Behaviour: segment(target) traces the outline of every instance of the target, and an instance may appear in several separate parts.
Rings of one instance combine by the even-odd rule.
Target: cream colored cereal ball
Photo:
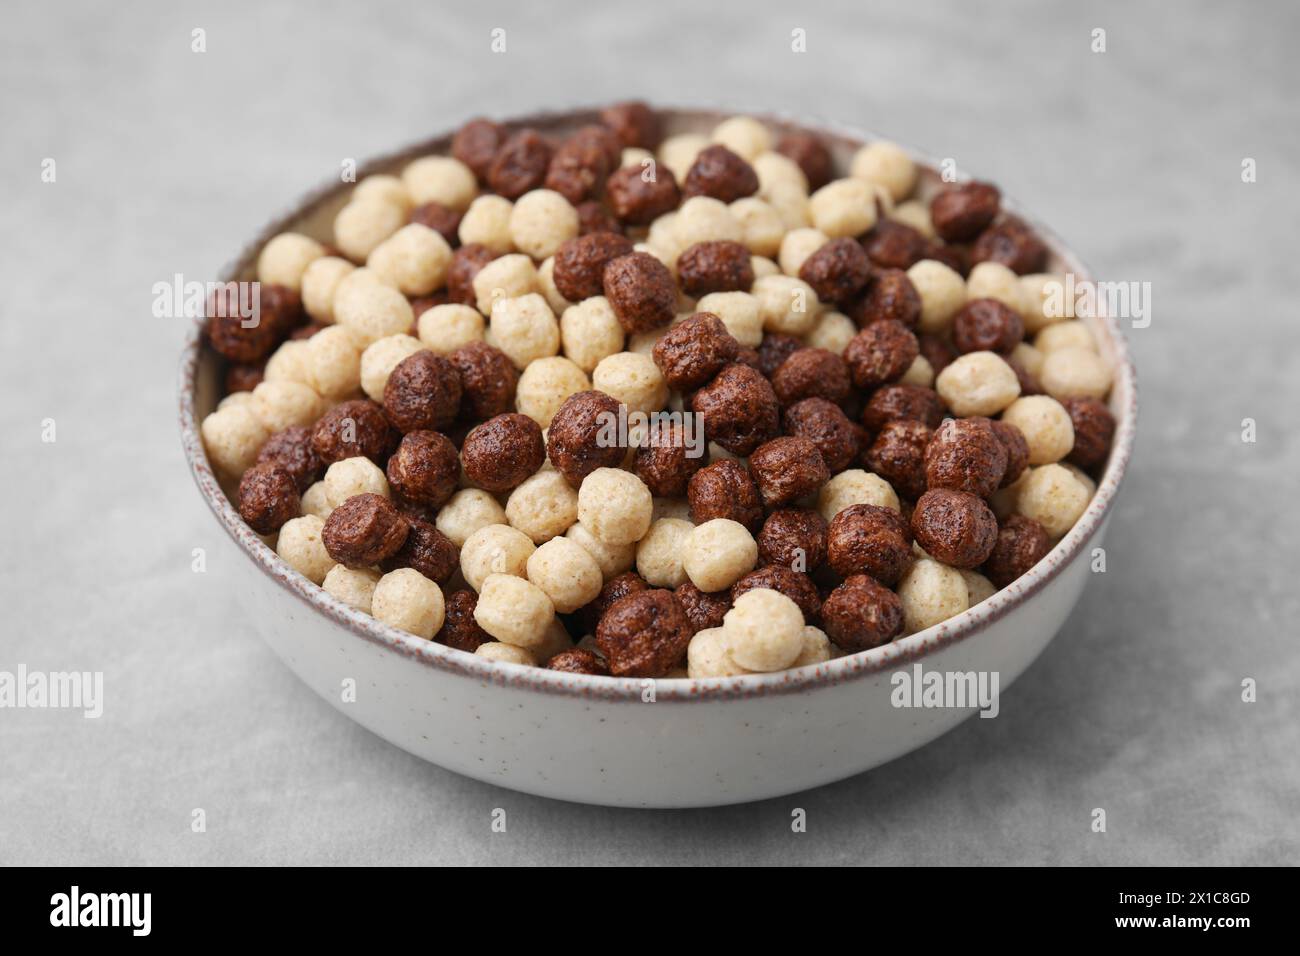
[[[696,243],[707,241],[728,241],[743,242],[745,231],[727,205],[716,199],[704,196],[695,196],[686,200],[677,211],[672,224],[672,231],[680,251]]]
[[[435,527],[459,548],[463,548],[468,539],[478,530],[491,525],[505,525],[508,520],[505,510],[491,494],[480,489],[466,488],[456,492],[438,512],[435,519]]]
[[[492,573],[484,580],[474,612],[475,621],[489,634],[502,642],[525,648],[534,648],[544,643],[548,629],[554,620],[555,608],[550,599],[542,589],[522,577],[509,574]]]
[[[871,184],[861,179],[850,178],[833,181],[814,192],[809,200],[809,210],[813,225],[830,238],[851,237],[859,236],[871,229],[877,221],[877,194]]]
[[[389,497],[390,489],[384,472],[373,461],[363,456],[357,456],[332,463],[327,469],[323,480],[326,498],[331,508],[336,508],[353,496],[368,493]]]
[[[790,666],[799,667],[823,663],[831,659],[834,648],[827,635],[821,629],[807,624],[802,631],[802,646],[799,655]]]
[[[1045,391],[1054,398],[1061,399],[1083,396],[1100,399],[1109,391],[1111,384],[1110,369],[1097,353],[1089,348],[1068,347],[1052,350],[1046,354],[1040,372],[1039,379]]]
[[[1091,332],[1083,322],[1076,320],[1070,320],[1047,326],[1039,331],[1034,340],[1034,347],[1046,355],[1059,349],[1074,348],[1096,351],[1096,344]]]
[[[560,334],[559,325],[549,305],[539,293],[534,292],[516,297],[498,300],[493,308],[489,326],[489,338],[492,344],[506,354],[519,369],[524,369],[531,363],[558,353],[560,346]]]
[[[692,583],[702,591],[713,592],[729,587],[756,566],[758,551],[754,538],[744,526],[730,519],[720,518],[707,521],[694,527],[685,541],[682,551],[683,568]]]
[[[1025,342],[1020,342],[1015,346],[1010,355],[1011,360],[1017,362],[1032,376],[1036,378],[1041,374],[1044,357],[1043,353],[1034,346]]]
[[[257,269],[258,280],[263,283],[285,286],[296,291],[300,290],[304,272],[312,262],[326,255],[324,247],[314,239],[298,233],[281,233],[270,240],[263,248],[258,258]]]
[[[806,191],[793,184],[780,183],[763,193],[762,197],[775,209],[782,219],[787,230],[806,227],[814,224],[811,211],[811,201]]]
[[[263,373],[263,381],[293,381],[317,389],[309,347],[309,340],[296,340],[290,339],[281,344],[272,354],[268,360]]]
[[[398,204],[383,199],[365,199],[348,203],[336,215],[333,225],[334,243],[349,259],[359,262],[364,261],[377,246],[403,226],[406,222],[407,210]]]
[[[528,559],[526,568],[528,580],[542,590],[559,613],[571,613],[598,597],[603,584],[603,576],[596,561],[581,545],[563,536],[544,542]]]
[[[890,214],[890,218],[912,227],[930,239],[935,239],[937,235],[930,217],[928,205],[918,200],[909,200],[896,205]]]
[[[434,306],[424,311],[417,319],[417,331],[420,342],[434,352],[445,355],[465,345],[484,340],[485,322],[481,313],[469,306],[456,303],[448,303]]]
[[[240,404],[247,404],[250,410],[252,409],[252,395],[251,391],[237,391],[224,396],[219,402],[217,406],[218,410],[224,407]]]
[[[564,354],[585,373],[591,373],[600,361],[623,350],[624,344],[624,333],[610,304],[604,296],[595,296],[565,309],[560,320],[561,341]]]
[[[549,356],[532,361],[523,371],[517,384],[516,407],[519,412],[533,419],[543,428],[548,428],[554,415],[570,395],[590,389],[591,384],[587,376],[579,366],[569,359],[561,356]]]
[[[968,607],[973,607],[992,596],[997,590],[989,579],[976,571],[958,569],[967,588],[968,596]]]
[[[407,296],[424,296],[444,286],[453,254],[450,246],[440,233],[419,223],[410,223],[376,246],[367,259],[367,266],[384,282],[395,287]]]
[[[926,357],[918,354],[900,380],[900,384],[906,384],[929,388],[933,386],[935,375],[932,365]]]
[[[522,531],[504,524],[493,524],[481,528],[470,535],[461,548],[460,567],[467,584],[478,592],[489,575],[498,574],[525,576],[528,558],[536,551],[533,541]]]
[[[700,630],[692,637],[687,650],[687,675],[692,679],[739,676],[752,672],[739,665],[731,655],[731,642],[723,627]]]
[[[334,303],[334,312],[337,325],[347,329],[362,348],[389,335],[409,333],[414,325],[414,315],[409,301],[399,290],[375,279],[375,274],[369,270],[358,269],[343,279],[337,288]]]
[[[1006,266],[998,262],[984,261],[973,266],[966,281],[966,294],[968,300],[990,298],[1001,302],[1021,316],[1024,311],[1024,299],[1019,276]]]
[[[603,577],[607,581],[631,569],[635,561],[636,543],[612,544],[598,540],[582,523],[575,523],[565,532],[565,536],[582,546],[596,561],[601,570]]]
[[[841,511],[854,504],[870,504],[900,510],[900,502],[893,488],[886,480],[875,474],[859,469],[849,469],[831,478],[818,492],[817,509],[828,523]]]
[[[564,196],[549,189],[538,189],[526,193],[515,201],[509,220],[510,236],[516,248],[538,261],[553,255],[563,242],[578,235],[579,223],[577,212]]]
[[[850,166],[851,176],[885,188],[892,200],[901,201],[911,194],[917,182],[917,172],[914,162],[902,148],[893,143],[885,141],[875,141],[860,148],[853,156]]]
[[[312,261],[303,272],[300,292],[304,309],[312,319],[325,324],[330,324],[334,322],[333,299],[339,282],[356,268],[351,262],[336,256],[323,256]]]
[[[858,332],[856,324],[847,316],[839,312],[823,312],[805,341],[810,346],[827,350],[840,355]]]
[[[292,427],[313,425],[324,411],[323,402],[315,390],[301,383],[283,381],[277,382],[262,381],[252,391],[252,410],[270,434]]]
[[[803,280],[787,275],[778,275],[757,279],[752,286],[752,293],[758,304],[761,323],[766,331],[802,337],[812,330],[821,311],[821,304],[815,291]]]
[[[510,226],[513,209],[511,201],[499,195],[488,194],[476,198],[465,213],[458,227],[458,237],[463,245],[480,244],[499,255],[515,252]]]
[[[925,259],[914,264],[906,271],[921,300],[920,331],[939,332],[948,327],[956,313],[966,303],[966,287],[962,276],[946,264],[935,260]]]
[[[679,519],[690,521],[690,507],[689,500],[685,498],[670,498],[656,497],[654,501],[653,520],[657,522],[662,519],[669,518]]]
[[[495,662],[515,664],[526,666],[537,666],[537,661],[531,652],[525,648],[498,641],[492,641],[481,644],[475,651],[475,655]]]
[[[1053,324],[1075,318],[1075,301],[1066,296],[1066,281],[1064,275],[1045,273],[1020,276],[1023,316],[1026,333],[1032,335]]]
[[[768,672],[785,669],[793,664],[803,650],[805,621],[801,609],[788,597],[773,589],[757,588],[740,595],[724,616],[723,629],[727,637],[732,659],[741,666],[753,671]]]
[[[277,554],[292,568],[317,585],[321,584],[335,563],[324,546],[321,535],[324,524],[322,519],[313,515],[305,515],[286,522],[280,529],[276,547]]]
[[[648,248],[636,250],[649,252],[657,257],[672,270],[675,266],[676,259],[685,248],[678,239],[676,230],[677,212],[673,211],[656,218],[650,225],[643,244]]]
[[[969,595],[965,581],[959,571],[930,558],[921,558],[914,561],[899,583],[897,592],[903,607],[905,633],[915,633],[942,622],[969,608]]]
[[[626,147],[621,150],[619,167],[634,166],[644,169],[648,168],[645,161],[654,162],[654,154],[649,150],[638,147]]]
[[[473,286],[477,308],[485,315],[491,317],[496,303],[539,293],[540,287],[535,265],[526,254],[509,254],[500,257],[486,264],[474,277]]]
[[[978,351],[960,356],[948,365],[935,378],[935,389],[951,411],[959,417],[980,416],[992,416],[1004,409],[1019,397],[1020,385],[1016,373],[1001,356],[989,351]]]
[[[628,406],[629,411],[651,412],[661,410],[668,400],[668,386],[653,359],[647,354],[631,352],[619,352],[600,361],[592,373],[592,383],[594,387]]]
[[[660,145],[658,151],[659,161],[671,171],[679,184],[684,181],[686,175],[699,153],[710,144],[709,139],[703,135],[691,133],[685,133],[667,137]]]
[[[340,325],[335,325],[323,329],[304,342],[306,359],[311,380],[319,394],[328,399],[344,399],[355,393],[361,386],[361,350],[358,346],[356,338],[350,330]]]
[[[759,180],[759,195],[765,197],[778,188],[792,188],[807,195],[809,187],[806,175],[796,162],[783,154],[773,151],[767,151],[757,156],[750,162]]]
[[[377,174],[363,178],[354,188],[349,200],[354,202],[362,200],[379,200],[389,202],[400,206],[409,212],[413,204],[409,192],[400,178],[387,174]]]
[[[792,230],[782,238],[777,261],[782,272],[789,276],[797,277],[805,261],[828,241],[829,237],[818,229],[806,227]]]
[[[505,512],[508,523],[525,534],[537,545],[565,533],[577,520],[578,504],[577,493],[557,470],[543,468],[512,490],[507,500]]]
[[[372,601],[375,590],[381,576],[377,571],[368,568],[353,569],[338,563],[326,575],[322,585],[325,591],[338,600],[369,615],[372,610]]]
[[[1046,395],[1031,395],[1019,398],[1009,405],[1000,417],[1002,421],[1015,427],[1024,435],[1029,451],[1028,463],[1032,465],[1043,465],[1060,461],[1071,452],[1074,442],[1074,431],[1071,416],[1056,398]]]
[[[756,197],[747,197],[731,202],[729,208],[735,218],[741,225],[744,235],[742,242],[752,253],[762,256],[771,256],[776,254],[780,247],[785,230],[784,221],[774,208],[764,200]]]
[[[382,338],[368,346],[361,355],[360,376],[362,389],[368,397],[377,402],[382,402],[384,389],[393,370],[403,359],[426,348],[420,340],[408,334],[399,334]]]
[[[652,523],[649,530],[637,545],[636,564],[638,573],[653,587],[674,589],[688,580],[682,562],[685,542],[695,527],[690,521],[677,518],[660,518]]]
[[[301,496],[301,510],[303,515],[315,515],[323,520],[327,519],[334,508],[329,502],[324,482],[320,480],[313,483]]]
[[[436,202],[457,211],[465,211],[477,194],[477,182],[473,172],[461,162],[451,157],[431,156],[415,160],[402,171],[401,178],[414,205]]]
[[[556,314],[561,315],[572,304],[560,293],[554,279],[554,255],[544,260],[538,268],[538,283],[540,291]]]
[[[737,291],[711,293],[704,296],[697,302],[697,310],[716,314],[732,336],[744,347],[755,348],[762,342],[763,323],[758,300],[750,293]]]
[[[1095,495],[1097,488],[1096,482],[1085,472],[1077,466],[1069,462],[1061,462],[1060,464],[1068,471],[1084,486],[1087,491],[1089,500]]]
[[[259,450],[270,434],[252,408],[251,402],[228,405],[213,412],[204,418],[200,431],[208,455],[216,469],[233,477],[238,477],[255,462]]]
[[[772,148],[772,137],[770,131],[756,119],[746,116],[733,116],[719,123],[712,131],[711,138],[713,142],[722,145],[746,161],[751,161]]]
[[[548,626],[541,641],[529,650],[540,665],[545,665],[551,658],[564,651],[573,649],[576,645],[567,632],[562,622],[557,618]]]
[[[1019,478],[1009,486],[999,488],[988,500],[989,507],[1001,522],[1017,511],[1018,494],[1032,471],[1032,467],[1026,467],[1022,472]]]
[[[1053,539],[1064,535],[1073,527],[1085,510],[1090,500],[1089,490],[1071,471],[1059,464],[1047,464],[1033,469],[1016,495],[1016,506],[1019,513],[1040,523]]]
[[[376,584],[372,595],[371,612],[377,620],[425,639],[432,639],[442,626],[445,614],[445,605],[442,591],[438,585],[413,568],[402,568],[384,574]]]
[[[633,544],[644,536],[650,526],[653,508],[652,494],[637,475],[619,469],[606,467],[597,469],[585,477],[578,491],[578,521],[599,541],[614,545]]]

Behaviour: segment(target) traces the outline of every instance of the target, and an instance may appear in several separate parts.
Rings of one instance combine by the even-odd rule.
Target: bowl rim
[[[195,484],[223,529],[258,569],[285,590],[355,636],[432,668],[480,682],[564,697],[615,702],[702,702],[798,693],[869,677],[925,658],[945,648],[978,635],[1044,589],[1078,557],[1109,516],[1133,450],[1137,415],[1137,377],[1126,340],[1116,317],[1104,313],[1096,318],[1107,331],[1114,359],[1114,384],[1127,399],[1119,409],[1110,458],[1084,513],[1066,535],[1031,570],[989,598],[946,621],[883,646],[816,664],[773,673],[711,678],[638,678],[575,674],[491,660],[406,633],[344,604],[288,566],[242,519],[221,488],[204,450],[194,398],[202,347],[201,318],[193,319],[180,358],[178,408],[182,444]],[[779,114],[694,107],[659,106],[660,114],[697,120],[747,114],[773,126],[802,129],[857,145],[886,138],[858,127]],[[265,227],[220,274],[223,282],[245,271],[265,243],[353,184],[332,180],[316,188]],[[1062,262],[1064,270],[1089,280],[1092,272],[1058,235],[1003,192],[1003,207],[1027,221]],[[404,159],[448,149],[450,131],[358,164],[356,178],[387,170]],[[533,114],[504,122],[510,128],[564,126],[596,120],[598,107]],[[940,161],[906,144],[899,144],[916,163],[934,171]]]

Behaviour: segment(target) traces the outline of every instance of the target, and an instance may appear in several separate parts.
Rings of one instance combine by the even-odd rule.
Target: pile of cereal
[[[450,151],[359,182],[335,220],[330,244],[296,233],[275,236],[260,253],[261,318],[254,327],[211,307],[206,338],[227,361],[226,397],[201,427],[212,464],[238,488],[239,513],[291,566],[339,600],[420,637],[496,660],[588,674],[647,677],[709,677],[784,670],[879,646],[957,615],[1027,572],[1083,514],[1116,424],[1104,401],[1112,376],[1085,324],[1048,307],[1047,248],[1024,222],[1000,210],[1000,191],[985,182],[948,183],[923,202],[913,161],[886,141],[861,147],[844,176],[819,138],[801,131],[777,138],[754,118],[731,117],[711,132],[662,137],[659,117],[643,103],[622,103],[562,140],[477,118],[457,132]]]

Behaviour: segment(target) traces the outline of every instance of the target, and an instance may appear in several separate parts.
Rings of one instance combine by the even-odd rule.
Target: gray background
[[[1297,14],[1295,5],[1149,4],[744,4],[725,16],[702,4],[353,4],[9,4],[0,38],[0,206],[5,212],[0,348],[4,387],[0,570],[4,605],[0,668],[104,670],[107,711],[97,722],[69,712],[0,710],[0,862],[13,863],[650,863],[1262,863],[1300,860],[1300,708],[1297,704],[1296,476],[1300,462],[1292,416],[1300,395],[1295,309]],[[1063,632],[1003,701],[999,720],[971,721],[927,748],[861,777],[791,798],[728,809],[673,813],[586,808],[511,793],[426,765],[371,736],[312,695],[254,638],[228,592],[233,559],[185,472],[173,414],[180,322],[149,317],[154,281],[211,277],[267,218],[340,167],[485,113],[500,115],[620,97],[790,110],[878,129],[995,180],[1056,227],[1105,278],[1153,282],[1154,324],[1130,335],[1143,389],[1139,446],[1108,537],[1109,573],[1096,576]],[[507,28],[508,53],[489,53],[489,28]],[[193,547],[214,557],[205,576],[190,572]],[[489,832],[492,808],[508,810],[508,834]],[[1107,809],[1108,833],[1090,833],[1091,808]],[[1089,52],[1092,27],[1108,30],[1108,52]],[[807,30],[809,53],[789,52],[792,28]],[[1259,702],[1240,702],[1242,678],[1258,679]],[[794,806],[808,811],[808,833],[789,832]],[[42,158],[57,159],[57,184],[40,183]],[[190,52],[191,28],[207,29],[207,53]],[[1242,184],[1240,162],[1255,157],[1260,181]],[[189,832],[193,807],[206,809],[208,832]],[[57,420],[57,443],[39,441],[44,418]],[[1245,417],[1258,421],[1257,443],[1239,440]]]

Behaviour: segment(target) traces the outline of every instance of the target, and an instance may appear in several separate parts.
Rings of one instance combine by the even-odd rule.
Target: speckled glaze
[[[1031,664],[1059,629],[1088,581],[1092,548],[1099,547],[1132,448],[1136,419],[1136,378],[1117,322],[1106,318],[1088,321],[1116,375],[1109,402],[1118,422],[1110,460],[1084,515],[1043,561],[1005,590],[942,624],[873,650],[798,670],[733,678],[652,681],[569,674],[494,662],[411,636],[344,605],[285,565],[241,520],[211,469],[199,436],[199,423],[220,398],[218,360],[201,346],[197,325],[181,358],[179,416],[184,448],[199,491],[234,544],[249,559],[236,562],[246,578],[233,597],[245,605],[260,634],[301,679],[339,710],[398,747],[456,772],[520,791],[585,803],[645,807],[690,807],[738,803],[796,792],[857,774],[922,746],[974,714],[974,709],[905,709],[892,706],[890,674],[919,660],[927,671],[997,671],[1002,692]],[[350,188],[331,183],[269,226],[220,278],[251,278],[258,249],[274,234],[294,228],[322,238]],[[1054,234],[1004,196],[1004,205],[1032,223],[1052,250],[1051,270],[1090,275]],[[369,163],[358,175],[390,171],[417,156],[449,149],[448,134]],[[710,110],[666,110],[669,132],[706,131],[728,112]],[[595,120],[595,110],[527,117],[511,125],[562,131]],[[875,135],[803,124],[828,139],[842,167],[854,148]],[[933,162],[914,152],[923,165],[922,194],[937,188]],[[759,117],[779,132],[800,125],[778,116]],[[354,680],[357,699],[344,703],[343,687]]]

